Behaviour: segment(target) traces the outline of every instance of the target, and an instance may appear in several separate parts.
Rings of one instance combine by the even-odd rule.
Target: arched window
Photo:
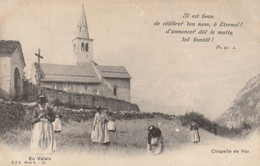
[[[82,41],[81,46],[81,50],[84,51],[84,43]]]
[[[117,96],[117,86],[114,86],[113,88],[113,92],[114,96]]]
[[[88,43],[86,43],[85,46],[85,51],[88,52],[89,48]]]

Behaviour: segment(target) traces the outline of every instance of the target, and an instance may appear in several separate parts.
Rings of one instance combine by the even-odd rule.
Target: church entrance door
[[[14,99],[18,99],[20,97],[21,91],[21,82],[20,73],[18,69],[19,68],[15,68],[14,77],[14,86],[15,94]]]

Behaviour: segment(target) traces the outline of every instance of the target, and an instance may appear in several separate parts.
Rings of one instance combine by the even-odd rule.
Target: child
[[[108,127],[108,131],[114,133],[116,132],[116,129],[115,118],[114,118],[110,116],[109,118]]]
[[[60,133],[62,129],[61,122],[62,115],[61,114],[56,105],[55,110],[55,121],[51,124],[53,124],[54,132],[56,133]]]

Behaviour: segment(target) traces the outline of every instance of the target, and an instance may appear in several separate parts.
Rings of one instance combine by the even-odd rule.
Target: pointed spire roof
[[[84,8],[84,6],[82,3],[82,11],[81,16],[79,21],[79,25],[86,26],[87,28],[87,22]]]
[[[77,28],[77,37],[85,38],[89,39],[89,36],[88,29],[86,16],[84,8],[84,6],[82,3],[82,10],[79,22]]]

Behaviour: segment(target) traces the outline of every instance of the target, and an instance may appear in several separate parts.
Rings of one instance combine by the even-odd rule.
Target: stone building
[[[77,93],[97,95],[114,98],[127,101],[131,101],[130,86],[130,81],[131,77],[124,66],[108,66],[98,65],[93,59],[93,40],[89,36],[87,22],[84,7],[82,7],[82,13],[79,22],[77,26],[77,32],[75,37],[72,42],[73,52],[76,59],[77,65],[65,65],[53,64],[41,63],[40,67],[41,69],[41,83],[42,87],[46,87],[54,89]],[[36,71],[39,71],[37,66],[39,64],[35,64]]]
[[[6,99],[20,99],[23,93],[23,80],[22,82],[23,74],[23,70],[26,65],[24,59],[22,50],[21,45],[19,41],[9,41],[1,40],[0,43],[0,97]]]

